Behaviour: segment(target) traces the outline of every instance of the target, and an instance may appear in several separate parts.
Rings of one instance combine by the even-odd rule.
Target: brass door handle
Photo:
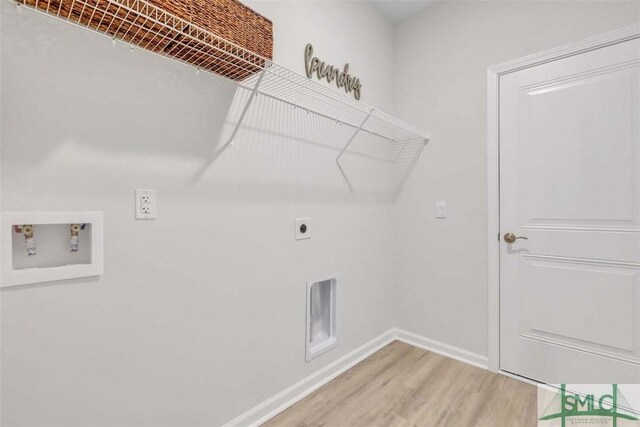
[[[503,239],[504,237],[504,241],[511,244],[512,243],[514,243],[517,239],[521,239],[528,240],[528,238],[523,236],[516,236],[515,234],[511,233],[505,233]]]

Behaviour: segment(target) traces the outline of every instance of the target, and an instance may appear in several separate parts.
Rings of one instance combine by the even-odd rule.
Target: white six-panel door
[[[500,365],[501,369],[548,383],[640,383],[640,40],[635,39],[501,76],[499,105],[500,131]],[[504,240],[505,232],[528,238],[509,243]]]

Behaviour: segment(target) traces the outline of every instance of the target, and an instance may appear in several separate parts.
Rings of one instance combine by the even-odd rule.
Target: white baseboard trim
[[[390,343],[396,340],[394,328],[386,332],[345,355],[263,402],[237,417],[226,423],[223,427],[256,427],[267,421],[335,378]]]
[[[267,421],[340,375],[385,346],[396,340],[481,368],[487,369],[489,358],[397,328],[393,328],[384,333],[305,378],[226,423],[223,427],[256,427]]]
[[[488,369],[488,357],[484,356],[456,347],[400,329],[395,328],[395,333],[396,339],[419,348],[439,354],[483,369]]]

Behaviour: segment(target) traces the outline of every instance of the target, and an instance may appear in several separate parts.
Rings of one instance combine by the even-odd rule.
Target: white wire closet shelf
[[[17,8],[27,8],[92,31],[116,40],[181,62],[204,72],[208,72],[232,81],[241,88],[249,92],[243,109],[226,144],[231,147],[246,115],[256,97],[263,96],[307,113],[323,120],[333,121],[353,130],[344,142],[336,158],[338,164],[355,138],[364,135],[387,142],[392,146],[391,161],[406,165],[409,172],[429,139],[429,133],[353,98],[345,93],[300,75],[263,57],[171,13],[145,0],[17,0]]]

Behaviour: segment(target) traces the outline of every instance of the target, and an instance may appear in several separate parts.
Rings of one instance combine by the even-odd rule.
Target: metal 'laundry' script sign
[[[305,68],[307,77],[311,78],[315,75],[319,80],[326,79],[330,84],[334,81],[339,88],[343,88],[348,93],[353,93],[355,99],[360,100],[362,84],[358,78],[349,74],[349,63],[345,64],[342,70],[332,65],[328,65],[317,57],[313,57],[313,47],[310,43],[305,46]]]

